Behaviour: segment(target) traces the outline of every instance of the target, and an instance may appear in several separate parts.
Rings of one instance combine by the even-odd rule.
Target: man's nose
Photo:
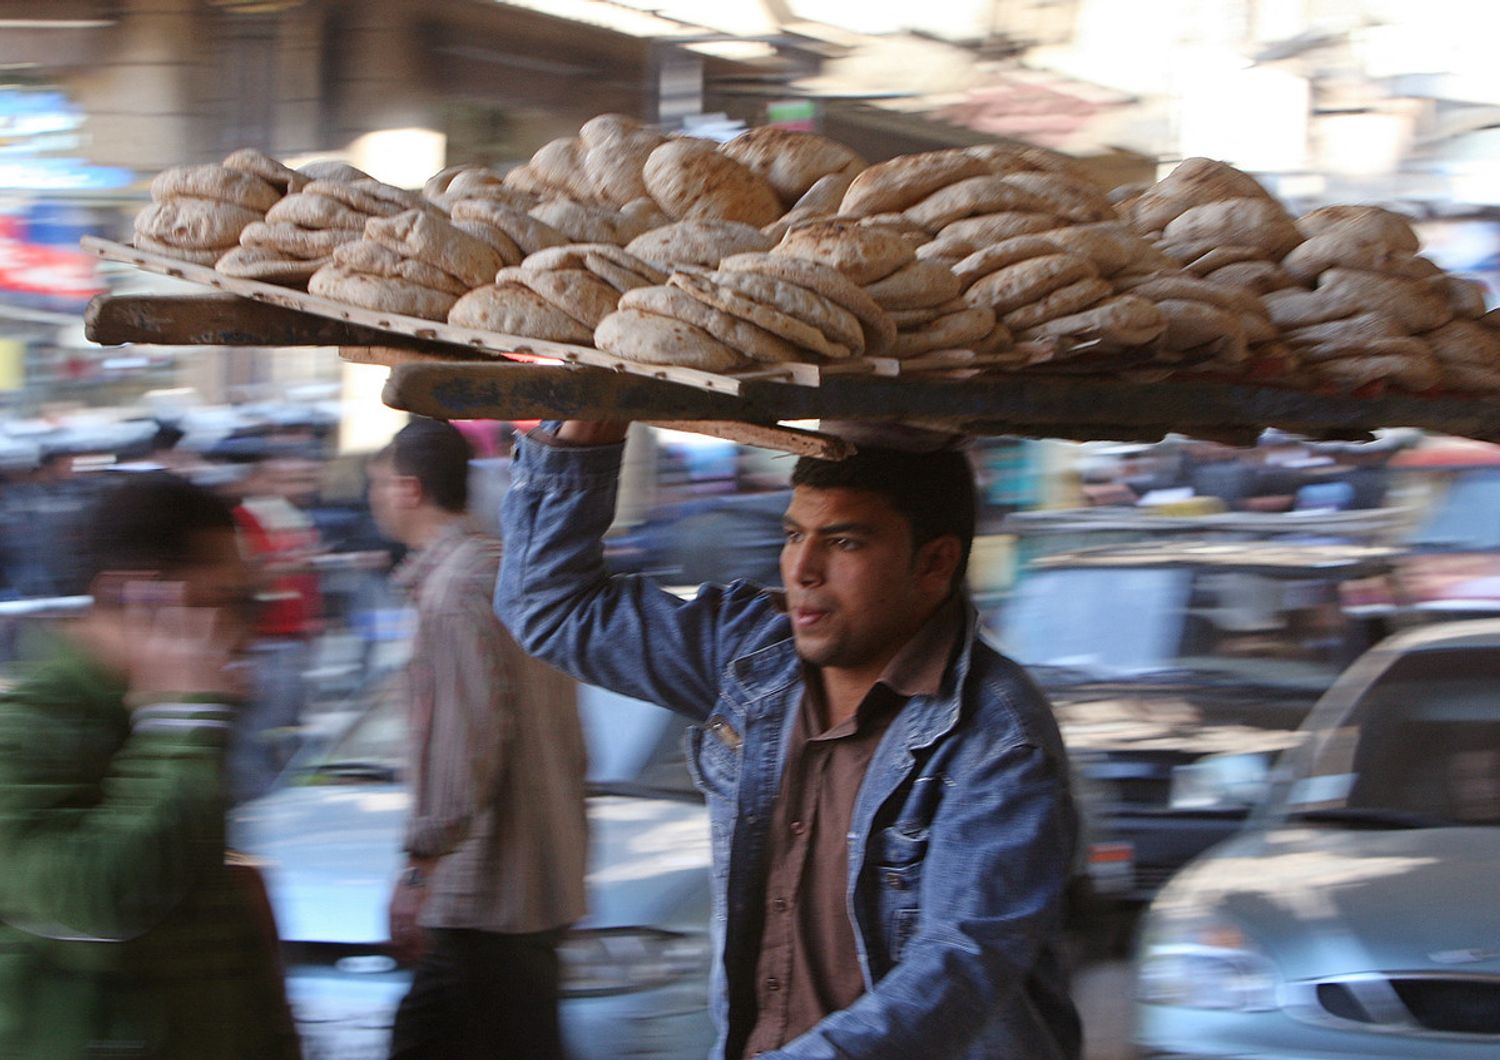
[[[800,543],[787,546],[789,554],[787,558],[789,583],[805,586],[821,583],[823,573],[820,553],[812,541],[804,541]]]

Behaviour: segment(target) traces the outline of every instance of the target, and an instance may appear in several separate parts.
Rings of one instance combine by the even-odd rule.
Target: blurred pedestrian
[[[224,748],[237,687],[234,663],[248,634],[251,585],[237,546],[233,515],[219,497],[169,475],[124,476],[86,519],[80,559],[95,599],[87,613],[64,631],[48,657],[0,703],[0,1057],[43,1060],[100,1056],[249,1060],[297,1056],[298,1049],[281,982],[264,894],[242,870],[225,864]]]
[[[519,650],[493,613],[492,596],[500,557],[498,541],[473,530],[467,521],[469,444],[447,423],[418,419],[401,431],[370,466],[370,506],[381,529],[411,550],[394,577],[415,604],[417,623],[408,675],[412,809],[403,840],[407,859],[390,904],[391,941],[399,955],[418,961],[411,988],[397,1013],[391,1055],[395,1058],[511,1057],[542,1060],[562,1057],[557,1009],[561,979],[557,947],[564,930],[585,913],[586,826],[584,797],[585,753],[573,682]]]
[[[503,521],[507,542],[496,606],[523,646],[587,681],[692,716],[691,765],[708,802],[713,846],[713,1010],[720,1034],[714,1057],[1038,1060],[1078,1057],[1081,1033],[1059,954],[1064,898],[1074,862],[1076,826],[1064,751],[1049,704],[1020,668],[983,643],[963,582],[976,519],[974,480],[963,451],[920,451],[910,434],[895,448],[864,444],[848,461],[798,460],[784,523],[780,594],[743,582],[704,586],[688,601],[634,576],[608,576],[600,542],[613,516],[624,429],[622,425],[573,423],[530,435],[519,447]]]

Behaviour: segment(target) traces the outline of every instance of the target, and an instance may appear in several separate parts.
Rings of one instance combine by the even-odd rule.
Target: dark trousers
[[[560,976],[557,946],[562,934],[559,930],[516,936],[471,930],[431,930],[432,947],[417,965],[411,988],[398,1009],[392,1039],[391,1060],[457,1060],[513,1058],[528,1060],[563,1060],[558,1014]]]

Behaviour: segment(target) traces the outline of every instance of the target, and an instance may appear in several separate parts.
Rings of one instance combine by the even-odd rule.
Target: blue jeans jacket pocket
[[[742,757],[741,748],[742,736],[722,715],[713,715],[703,726],[689,726],[687,759],[690,773],[695,784],[708,798],[726,800],[731,806],[735,803],[740,777]]]

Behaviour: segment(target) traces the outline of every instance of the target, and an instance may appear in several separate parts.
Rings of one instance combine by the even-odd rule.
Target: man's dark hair
[[[792,485],[821,489],[846,488],[872,492],[882,497],[911,524],[915,550],[946,534],[958,537],[962,547],[960,562],[955,572],[954,587],[960,586],[966,572],[976,526],[976,494],[972,470],[965,455],[961,451],[912,452],[863,446],[853,456],[836,462],[803,456],[795,465],[791,479]]]
[[[202,560],[203,537],[211,532],[235,532],[236,522],[230,505],[217,494],[175,475],[164,473],[122,475],[122,481],[99,494],[80,517],[80,576],[85,587],[104,571],[157,572],[179,570]]]
[[[431,419],[415,419],[399,431],[388,446],[379,454],[378,459],[389,459],[398,474],[415,477],[420,483],[424,496],[447,512],[464,513],[468,505],[469,462],[472,458],[472,448],[462,433],[448,422]]]

